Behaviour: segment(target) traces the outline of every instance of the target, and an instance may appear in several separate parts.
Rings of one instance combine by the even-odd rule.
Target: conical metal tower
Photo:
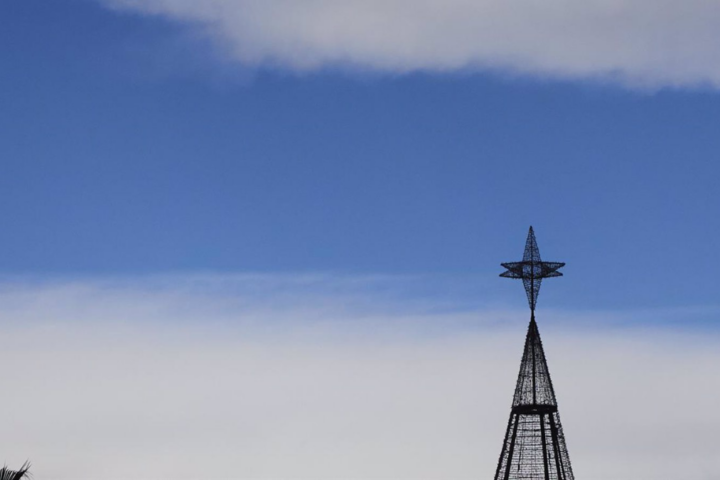
[[[566,264],[559,262],[542,262],[533,229],[530,227],[522,261],[501,264],[508,270],[500,275],[507,278],[522,279],[531,311],[531,317],[507,429],[494,480],[574,480],[570,461],[561,424],[555,395],[535,317],[535,308],[542,278],[562,276],[558,269]]]

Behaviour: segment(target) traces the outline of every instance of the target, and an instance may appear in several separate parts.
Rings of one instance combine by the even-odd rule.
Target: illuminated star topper
[[[501,277],[518,279],[522,279],[526,292],[531,311],[534,312],[542,279],[552,277],[558,277],[564,275],[558,271],[566,263],[558,262],[542,262],[532,226],[529,230],[522,262],[518,262],[502,263],[501,265],[508,270],[501,274]]]

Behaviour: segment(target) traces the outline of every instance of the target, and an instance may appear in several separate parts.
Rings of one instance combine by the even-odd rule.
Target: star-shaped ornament
[[[505,263],[500,264],[508,270],[499,275],[506,278],[522,279],[526,292],[530,308],[534,312],[541,283],[543,278],[558,277],[564,275],[558,271],[566,263],[558,262],[542,262],[532,226],[530,227],[522,261]]]

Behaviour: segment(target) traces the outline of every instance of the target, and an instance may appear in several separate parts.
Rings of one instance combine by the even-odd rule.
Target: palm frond
[[[5,465],[0,471],[0,480],[19,480],[30,477],[29,470],[30,466],[30,462],[26,461],[19,470],[16,471],[8,469]]]

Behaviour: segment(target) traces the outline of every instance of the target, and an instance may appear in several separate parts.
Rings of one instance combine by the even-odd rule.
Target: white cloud
[[[208,277],[6,283],[0,289],[0,324],[3,340],[0,361],[4,389],[0,414],[0,451],[12,466],[32,458],[36,478],[104,480],[126,478],[171,479],[279,478],[314,479],[453,479],[492,478],[506,422],[525,333],[526,312],[449,311],[387,294],[388,290],[404,288],[407,278],[394,287],[392,278],[358,279],[321,276],[292,277],[254,276]],[[559,328],[548,311],[539,318],[577,478],[716,480],[716,432],[720,426],[720,413],[715,404],[720,395],[720,339],[715,335],[647,328],[606,328],[594,317],[594,328]]]
[[[216,39],[230,58],[249,65],[269,64],[300,71],[308,71],[330,66],[350,66],[385,72],[480,70],[502,71],[556,78],[597,78],[641,86],[682,86],[693,85],[720,86],[720,2],[712,0],[587,0],[580,2],[571,0],[241,0],[100,0],[111,7],[160,16],[185,23]]]

